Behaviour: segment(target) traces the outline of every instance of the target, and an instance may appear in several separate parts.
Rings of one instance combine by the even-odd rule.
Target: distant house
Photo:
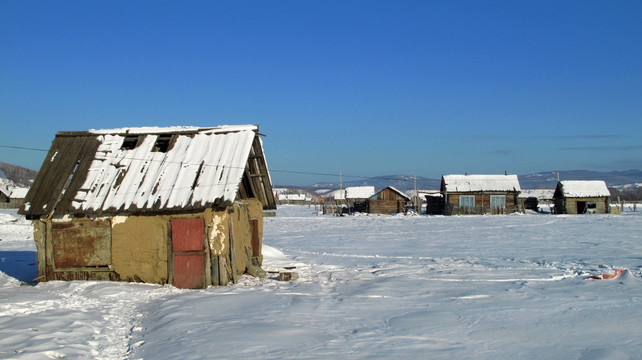
[[[590,181],[580,181],[567,180],[558,182],[554,193],[555,211],[558,214],[577,214],[598,213],[600,214],[609,213],[610,207],[610,193],[605,182],[600,180]]]
[[[553,197],[555,190],[553,189],[522,189],[518,197],[521,206],[526,209],[537,211],[540,205],[545,206],[549,206],[553,204]]]
[[[313,201],[312,197],[308,195],[303,193],[299,194],[286,193],[282,193],[277,196],[277,202],[280,206],[280,204],[299,204],[297,205],[309,204]]]
[[[28,193],[29,189],[20,187],[16,187],[11,190],[9,203],[23,203],[27,193]]]
[[[202,288],[236,281],[239,273],[261,274],[263,210],[276,208],[258,125],[209,127],[130,128],[81,132],[61,132],[57,134],[20,212],[34,221],[34,237],[37,247],[39,281],[60,280],[122,280],[175,285],[182,288]]]
[[[349,212],[367,212],[366,202],[368,198],[375,194],[375,186],[355,186],[353,187],[347,187],[345,190],[345,199],[348,206]]]
[[[448,215],[473,214],[498,214],[511,213],[520,211],[518,204],[518,196],[521,191],[517,175],[443,175],[441,183],[441,194],[443,195],[444,207],[443,214]]]
[[[10,202],[10,198],[11,190],[3,186],[0,186],[0,203],[8,203]]]
[[[412,200],[408,196],[399,190],[391,186],[389,186],[368,198],[366,202],[366,212],[378,214],[389,214],[405,212],[406,206]]]

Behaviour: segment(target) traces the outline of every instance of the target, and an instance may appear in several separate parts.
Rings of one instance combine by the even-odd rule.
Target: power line
[[[49,150],[42,149],[36,148],[27,147],[15,146],[4,145],[0,145],[0,147],[5,148],[9,148],[23,150],[28,150],[37,151],[48,152]]]
[[[405,181],[409,182],[414,180],[411,179],[395,178],[394,177],[376,176],[351,175],[332,173],[314,172],[310,172],[294,170],[288,170],[270,169],[269,172],[274,173],[282,173],[303,175],[318,176],[343,177],[358,179],[376,179],[396,181]],[[170,164],[192,165],[196,166],[201,164],[200,163],[196,163],[177,161],[171,161],[164,159],[154,159],[130,157],[129,159],[134,160],[153,162],[162,162]],[[50,151],[47,149],[43,149],[27,147],[6,145],[0,145],[0,148],[8,148],[21,150],[25,150],[46,152]],[[245,167],[226,167],[229,169],[245,169]],[[208,167],[220,166],[212,164],[213,165],[204,165]]]

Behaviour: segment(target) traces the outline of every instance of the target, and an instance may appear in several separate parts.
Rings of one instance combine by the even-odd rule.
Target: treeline
[[[625,201],[638,201],[642,200],[642,188],[632,189],[626,189],[620,190],[613,188],[609,188],[611,195],[611,202],[615,202],[619,199]]]
[[[2,162],[0,162],[0,170],[4,175],[7,179],[12,181],[18,186],[25,187],[29,187],[35,178],[37,171],[14,165]]]

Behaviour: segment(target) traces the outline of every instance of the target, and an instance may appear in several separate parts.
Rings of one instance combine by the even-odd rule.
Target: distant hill
[[[581,170],[562,170],[556,171],[539,172],[534,174],[518,175],[520,184],[523,189],[544,188],[555,188],[559,172],[560,180],[604,180],[609,187],[619,187],[636,184],[642,184],[642,170],[635,170],[604,172]],[[342,187],[357,186],[373,186],[378,190],[391,186],[403,191],[414,190],[414,183],[413,176],[403,175],[388,175],[356,180],[343,181]],[[417,189],[439,189],[441,184],[441,179],[433,179],[417,176]],[[300,187],[312,191],[315,189],[339,189],[339,182],[325,182],[323,183],[318,183],[305,187]]]
[[[380,176],[356,180],[343,181],[342,188],[356,186],[374,186],[377,191],[389,186],[394,187],[402,191],[414,190],[414,177],[406,175],[388,175],[386,176]],[[438,189],[441,183],[441,179],[434,179],[417,176],[417,189]],[[312,188],[321,189],[339,189],[339,183],[327,182],[325,183],[318,183],[311,186]]]
[[[10,164],[2,162],[0,162],[0,179],[8,180],[12,182],[17,186],[26,188],[30,187],[38,171],[36,171],[15,165]]]
[[[542,172],[534,174],[523,175],[519,175],[519,181],[522,188],[529,189],[540,187],[552,188],[556,187],[558,172],[560,180],[602,180],[606,182],[607,186],[612,187],[618,187],[635,184],[642,184],[642,170],[636,170],[603,172],[580,170],[568,170],[566,171],[556,171]]]

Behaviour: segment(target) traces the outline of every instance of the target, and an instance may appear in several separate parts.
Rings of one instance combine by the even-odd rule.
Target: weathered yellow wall
[[[168,235],[169,217],[163,216],[131,216],[124,218],[115,217],[112,221],[112,263],[115,271],[122,280],[134,280],[136,277],[147,283],[166,283],[168,278],[167,268],[168,252]]]
[[[234,203],[234,213],[231,214],[232,217],[233,233],[235,245],[236,263],[236,270],[237,274],[241,274],[245,273],[246,269],[249,264],[249,260],[251,256],[251,235],[249,225],[249,218],[247,208],[248,207],[239,205],[239,203]]]
[[[260,245],[263,233],[263,206],[259,201],[252,199],[234,203],[232,212],[227,211],[213,212],[209,209],[199,213],[175,215],[141,216],[121,216],[111,217],[111,263],[114,271],[122,281],[143,281],[149,283],[167,283],[170,277],[168,273],[168,262],[171,256],[170,222],[172,218],[203,218],[206,227],[205,232],[208,251],[205,271],[207,283],[211,281],[209,255],[226,259],[227,266],[231,265],[229,224],[233,223],[233,234],[235,242],[236,274],[243,274],[251,264],[252,252],[251,235],[249,219],[258,219],[258,230]],[[34,222],[34,230],[39,256],[39,273],[44,271],[45,238],[44,223],[39,227]]]
[[[247,199],[248,207],[249,219],[258,219],[258,234],[260,250],[260,260],[259,264],[262,264],[263,259],[262,250],[263,228],[263,206],[261,202],[255,199]],[[249,240],[251,247],[251,236]]]

